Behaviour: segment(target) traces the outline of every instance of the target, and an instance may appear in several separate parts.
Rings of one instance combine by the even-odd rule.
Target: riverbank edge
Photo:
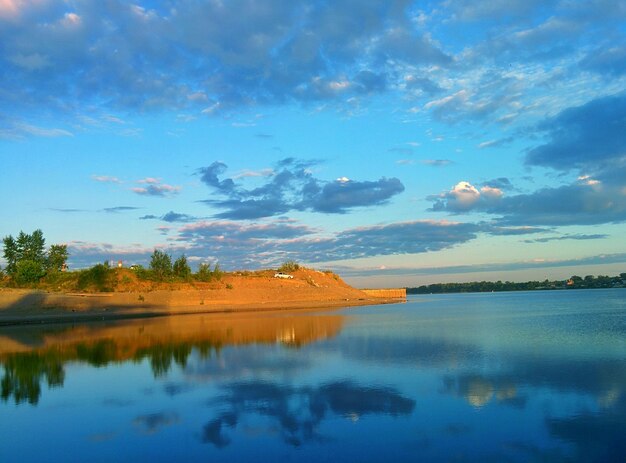
[[[24,298],[34,298],[28,307],[23,302],[20,308],[10,309],[0,301],[0,327],[25,325],[122,320],[196,314],[215,314],[316,309],[334,309],[361,306],[400,303],[406,302],[406,299],[394,298],[367,297],[320,300],[263,301],[255,303],[240,303],[224,301],[209,301],[200,305],[174,305],[170,303],[158,304],[125,304],[123,308],[116,305],[116,293],[90,294],[64,294],[35,291],[16,290]],[[46,297],[51,295],[64,299],[65,303],[55,304],[45,303]],[[88,301],[99,302],[90,307]],[[170,295],[176,297],[175,291]]]

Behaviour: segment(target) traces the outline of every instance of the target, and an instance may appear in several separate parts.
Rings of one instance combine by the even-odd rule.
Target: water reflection
[[[501,306],[508,296],[471,295],[471,306],[461,294],[455,308],[438,302],[351,309],[349,319],[340,312],[193,317],[108,324],[0,331],[0,361],[3,365],[0,431],[26,436],[37,435],[41,450],[26,438],[0,445],[0,461],[14,461],[17,454],[24,461],[44,461],[51,445],[76,445],[82,460],[114,460],[122,447],[135,457],[151,450],[153,460],[180,461],[321,461],[542,461],[551,462],[624,461],[626,426],[626,328],[623,304],[583,293],[561,307],[553,293],[550,306],[540,307],[530,294],[525,296],[529,312],[515,307],[522,295],[512,295],[510,306]],[[39,407],[12,406],[39,400]]]
[[[1,382],[1,397],[5,402],[11,398],[18,404],[24,402],[37,405],[41,394],[41,385],[44,381],[50,387],[60,387],[64,385],[65,373],[64,365],[70,362],[79,362],[98,367],[129,361],[137,363],[148,360],[155,378],[164,377],[174,365],[185,368],[192,351],[196,350],[201,359],[207,359],[218,354],[226,346],[257,344],[277,344],[298,348],[313,341],[334,336],[340,331],[344,321],[344,316],[336,314],[315,315],[303,313],[289,316],[273,314],[249,316],[184,316],[128,322],[40,328],[28,327],[18,327],[5,330],[0,337],[0,361],[5,369]]]
[[[271,418],[276,424],[283,441],[289,445],[298,446],[305,442],[325,440],[319,432],[320,423],[331,413],[355,421],[368,414],[379,414],[395,416],[411,414],[415,406],[415,401],[402,395],[395,389],[388,387],[365,387],[349,381],[334,382],[317,387],[296,388],[274,383],[258,382],[233,383],[224,388],[225,394],[212,404],[227,410],[210,421],[203,427],[202,440],[219,448],[226,447],[231,441],[224,429],[235,428],[244,414],[256,414]]]

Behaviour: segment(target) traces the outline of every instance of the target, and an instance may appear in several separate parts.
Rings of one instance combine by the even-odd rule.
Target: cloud
[[[482,186],[485,186],[498,189],[504,191],[512,190],[513,186],[509,179],[505,177],[500,177],[494,179],[488,180],[482,183]]]
[[[238,106],[293,101],[328,100],[383,92],[396,77],[395,66],[448,66],[453,60],[430,35],[412,26],[408,0],[372,1],[355,8],[351,0],[338,0],[330,3],[313,1],[285,3],[279,0],[238,0],[226,3],[181,1],[173,8],[154,2],[140,1],[133,4],[116,0],[109,2],[79,2],[68,5],[61,0],[42,2],[22,2],[3,0],[0,18],[12,18],[11,26],[0,30],[0,42],[9,53],[0,54],[0,67],[7,70],[0,84],[5,91],[0,98],[0,106],[8,108],[7,102],[24,108],[44,100],[48,106],[72,108],[108,100],[112,107],[148,110],[167,107],[204,109],[205,114],[216,114]]]
[[[522,242],[529,243],[544,243],[553,241],[572,240],[588,240],[605,239],[610,235],[604,234],[568,234],[568,235],[539,238],[529,240],[525,240]]]
[[[354,208],[379,205],[384,204],[394,196],[404,191],[404,187],[398,178],[382,178],[376,181],[356,181],[343,177],[331,182],[321,180],[314,177],[310,169],[318,161],[304,161],[288,158],[278,162],[275,168],[262,171],[267,179],[263,184],[254,188],[247,188],[233,180],[254,176],[248,175],[220,180],[219,176],[226,172],[227,166],[220,162],[214,162],[210,166],[197,170],[202,182],[213,189],[216,193],[225,197],[224,199],[208,199],[201,202],[226,211],[216,214],[217,218],[236,220],[255,219],[283,214],[292,210],[307,210],[326,213],[345,213]]]
[[[56,212],[67,213],[72,213],[85,212],[87,211],[82,209],[66,208],[51,208],[49,209]]]
[[[140,207],[126,206],[118,206],[114,207],[112,207],[101,209],[105,212],[110,213],[116,213],[130,211],[141,209]]]
[[[198,218],[187,214],[174,212],[175,211],[170,211],[161,216],[157,216],[152,214],[142,216],[138,219],[143,220],[156,220],[154,219],[160,220],[171,223],[178,222],[191,222],[199,219]]]
[[[91,178],[96,181],[98,182],[107,183],[111,183],[120,184],[123,182],[118,178],[113,176],[101,175],[92,175]]]
[[[573,184],[556,187],[546,187],[530,193],[507,196],[500,189],[484,186],[479,190],[467,182],[460,182],[448,192],[426,198],[434,202],[431,211],[445,211],[455,214],[474,212],[482,212],[501,216],[497,222],[502,225],[549,225],[553,226],[570,225],[589,225],[605,223],[618,223],[626,220],[626,196],[622,188],[591,182],[587,179]]]
[[[184,225],[180,230],[176,242],[187,246],[189,250],[186,254],[191,255],[195,252],[207,253],[221,261],[228,261],[253,267],[274,265],[289,258],[308,263],[360,258],[381,255],[424,253],[452,247],[474,239],[482,229],[481,225],[455,222],[437,221],[415,221],[349,229],[329,236],[322,235],[316,230],[289,222],[276,222],[268,224],[245,225],[230,221],[216,221]]]
[[[180,191],[181,187],[179,186],[174,186],[163,183],[158,179],[148,177],[136,182],[142,184],[147,185],[143,187],[137,187],[131,188],[131,192],[132,191],[139,195],[154,196],[162,197],[175,195]]]
[[[508,144],[514,141],[514,137],[506,137],[499,139],[495,139],[480,143],[477,147],[480,149],[489,148],[494,148],[503,146]]]
[[[567,171],[573,169],[585,169],[591,172],[614,168],[616,162],[622,164],[626,163],[626,152],[624,148],[624,133],[626,133],[626,94],[620,94],[592,100],[580,106],[568,108],[555,116],[542,122],[538,128],[547,135],[548,142],[530,150],[525,158],[526,165],[548,167],[556,170]]]
[[[378,205],[386,203],[391,197],[404,191],[404,187],[398,178],[392,178],[388,179],[383,177],[377,181],[364,181],[360,182],[351,180],[343,181],[339,179],[334,182],[325,184],[319,194],[309,199],[308,204],[311,209],[318,212],[337,213],[344,213],[353,208],[358,207]],[[303,204],[307,205],[306,199]]]
[[[622,46],[607,48],[603,48],[590,51],[586,57],[580,61],[581,68],[593,71],[605,76],[621,76],[626,74],[626,45],[620,45]]]
[[[423,164],[434,167],[442,167],[450,165],[454,163],[453,161],[446,159],[426,159],[419,162]]]
[[[617,263],[626,263],[626,253],[595,255],[577,259],[535,260],[512,262],[446,266],[440,267],[388,267],[383,270],[379,268],[359,268],[338,266],[334,267],[342,276],[351,277],[361,277],[387,275],[401,276],[406,275],[438,275],[472,273],[495,272],[550,268],[598,265],[603,265]]]
[[[74,135],[66,129],[41,127],[25,123],[17,122],[10,122],[8,128],[0,128],[0,138],[13,139],[19,139],[24,138],[27,136],[50,137],[70,137]]]
[[[459,213],[489,208],[491,204],[500,200],[503,194],[501,190],[497,188],[488,186],[484,186],[478,189],[466,181],[460,181],[449,191],[436,196],[432,196],[427,198],[435,202],[431,211],[441,211],[443,210],[454,213]]]

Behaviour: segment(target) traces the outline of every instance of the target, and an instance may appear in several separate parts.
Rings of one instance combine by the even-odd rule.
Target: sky
[[[48,244],[67,243],[70,268],[84,268],[106,260],[147,264],[154,249],[163,249],[175,258],[184,253],[194,267],[205,261],[227,270],[275,268],[286,260],[335,271],[357,287],[410,286],[445,281],[553,279],[578,274],[615,274],[626,271],[626,0],[495,0],[399,1],[162,0],[129,2],[113,0],[0,0],[0,236],[42,229]]]

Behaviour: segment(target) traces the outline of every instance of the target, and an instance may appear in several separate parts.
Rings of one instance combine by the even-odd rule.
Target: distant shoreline
[[[444,294],[465,294],[488,293],[526,292],[543,291],[562,291],[585,290],[615,289],[626,289],[626,286],[617,286],[615,287],[580,287],[568,288],[564,287],[550,288],[517,289],[501,290],[477,290],[455,291],[424,292],[414,292],[410,291],[417,288],[407,288],[407,295],[421,295]]]

